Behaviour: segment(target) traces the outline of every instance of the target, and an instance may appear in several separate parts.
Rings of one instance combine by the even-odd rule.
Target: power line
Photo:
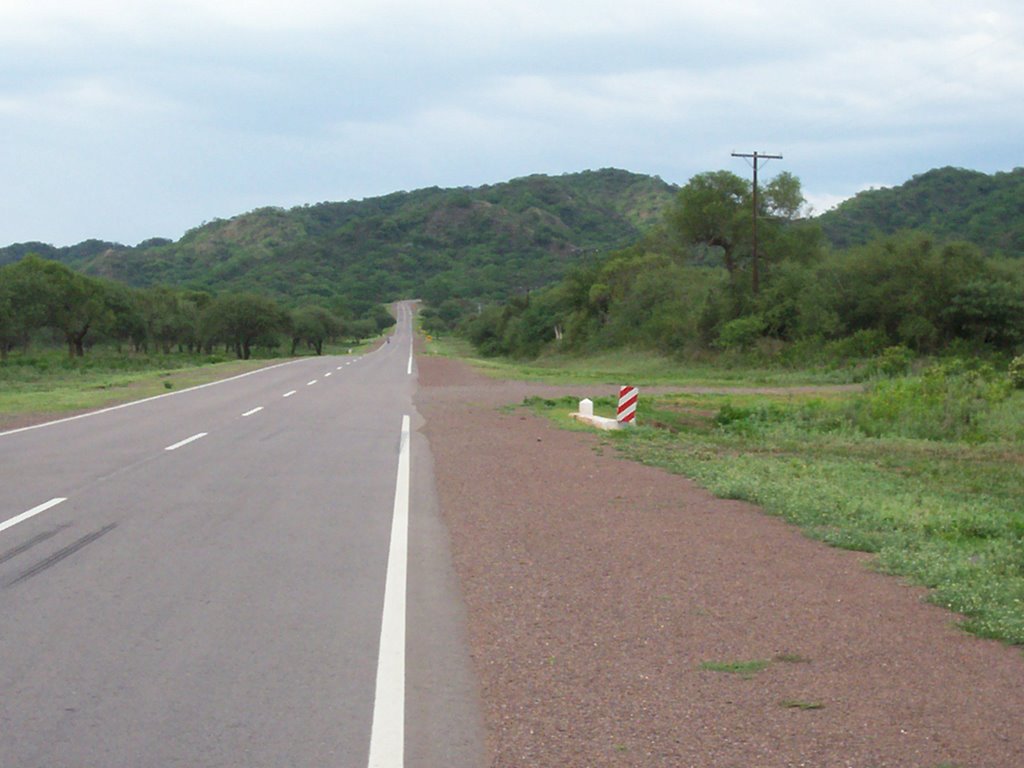
[[[758,208],[758,169],[761,160],[783,159],[782,155],[771,155],[755,151],[751,153],[731,153],[733,157],[738,157],[753,160],[753,199],[752,226],[753,234],[752,257],[752,291],[754,295],[758,294],[759,288],[758,247],[757,230]]]

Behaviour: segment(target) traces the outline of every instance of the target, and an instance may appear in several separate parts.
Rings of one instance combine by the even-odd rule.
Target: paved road
[[[475,766],[481,763],[480,715],[463,640],[461,609],[434,494],[429,453],[412,400],[415,384],[409,305],[401,304],[392,342],[365,356],[306,358],[217,384],[57,424],[0,435],[0,765],[7,766]],[[408,552],[400,545],[407,515]]]

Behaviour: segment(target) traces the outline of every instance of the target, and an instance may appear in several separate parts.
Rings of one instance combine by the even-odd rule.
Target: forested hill
[[[113,278],[135,286],[164,284],[219,291],[252,291],[297,302],[338,297],[378,301],[413,295],[428,299],[459,295],[475,299],[496,299],[553,282],[587,252],[618,248],[637,241],[645,229],[660,222],[664,210],[673,200],[677,189],[658,178],[611,169],[556,176],[535,175],[479,188],[427,189],[350,202],[327,202],[290,209],[263,208],[226,220],[216,220],[188,231],[178,242],[155,238],[131,247],[92,240],[65,249],[30,242],[0,249],[0,266],[32,252],[92,275]]]
[[[1024,257],[1024,167],[991,175],[976,171],[947,167],[917,175],[901,186],[864,191],[817,218],[827,238],[838,248],[864,244],[880,235],[889,235],[901,230],[915,229],[930,233],[942,240],[956,239],[972,242],[992,255]]]

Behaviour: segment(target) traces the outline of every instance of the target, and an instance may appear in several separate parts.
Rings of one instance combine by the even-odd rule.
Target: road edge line
[[[237,380],[242,378],[314,358],[300,358],[253,370],[227,378],[172,392],[165,393],[96,410],[76,415],[42,423],[0,432],[0,437],[73,421],[114,411],[169,397],[179,395],[217,385]]]
[[[404,768],[406,607],[409,499],[410,495],[410,416],[403,415],[394,504],[382,616],[381,632],[368,763],[369,768]]]

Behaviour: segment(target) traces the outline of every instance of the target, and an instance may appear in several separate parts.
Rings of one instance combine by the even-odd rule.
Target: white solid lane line
[[[405,674],[407,555],[410,484],[410,417],[403,416],[391,535],[386,578],[368,768],[404,768],[404,750]]]
[[[264,409],[263,405],[252,409],[242,414],[243,417],[247,417],[263,410]]]
[[[67,500],[66,498],[60,497],[52,499],[10,519],[0,524],[0,532],[1,532],[59,504]]]
[[[290,397],[296,394],[296,390],[292,390],[288,392],[283,394],[284,399],[285,398]]]
[[[172,451],[207,436],[207,432],[201,432],[167,447],[164,449],[167,451]]]

